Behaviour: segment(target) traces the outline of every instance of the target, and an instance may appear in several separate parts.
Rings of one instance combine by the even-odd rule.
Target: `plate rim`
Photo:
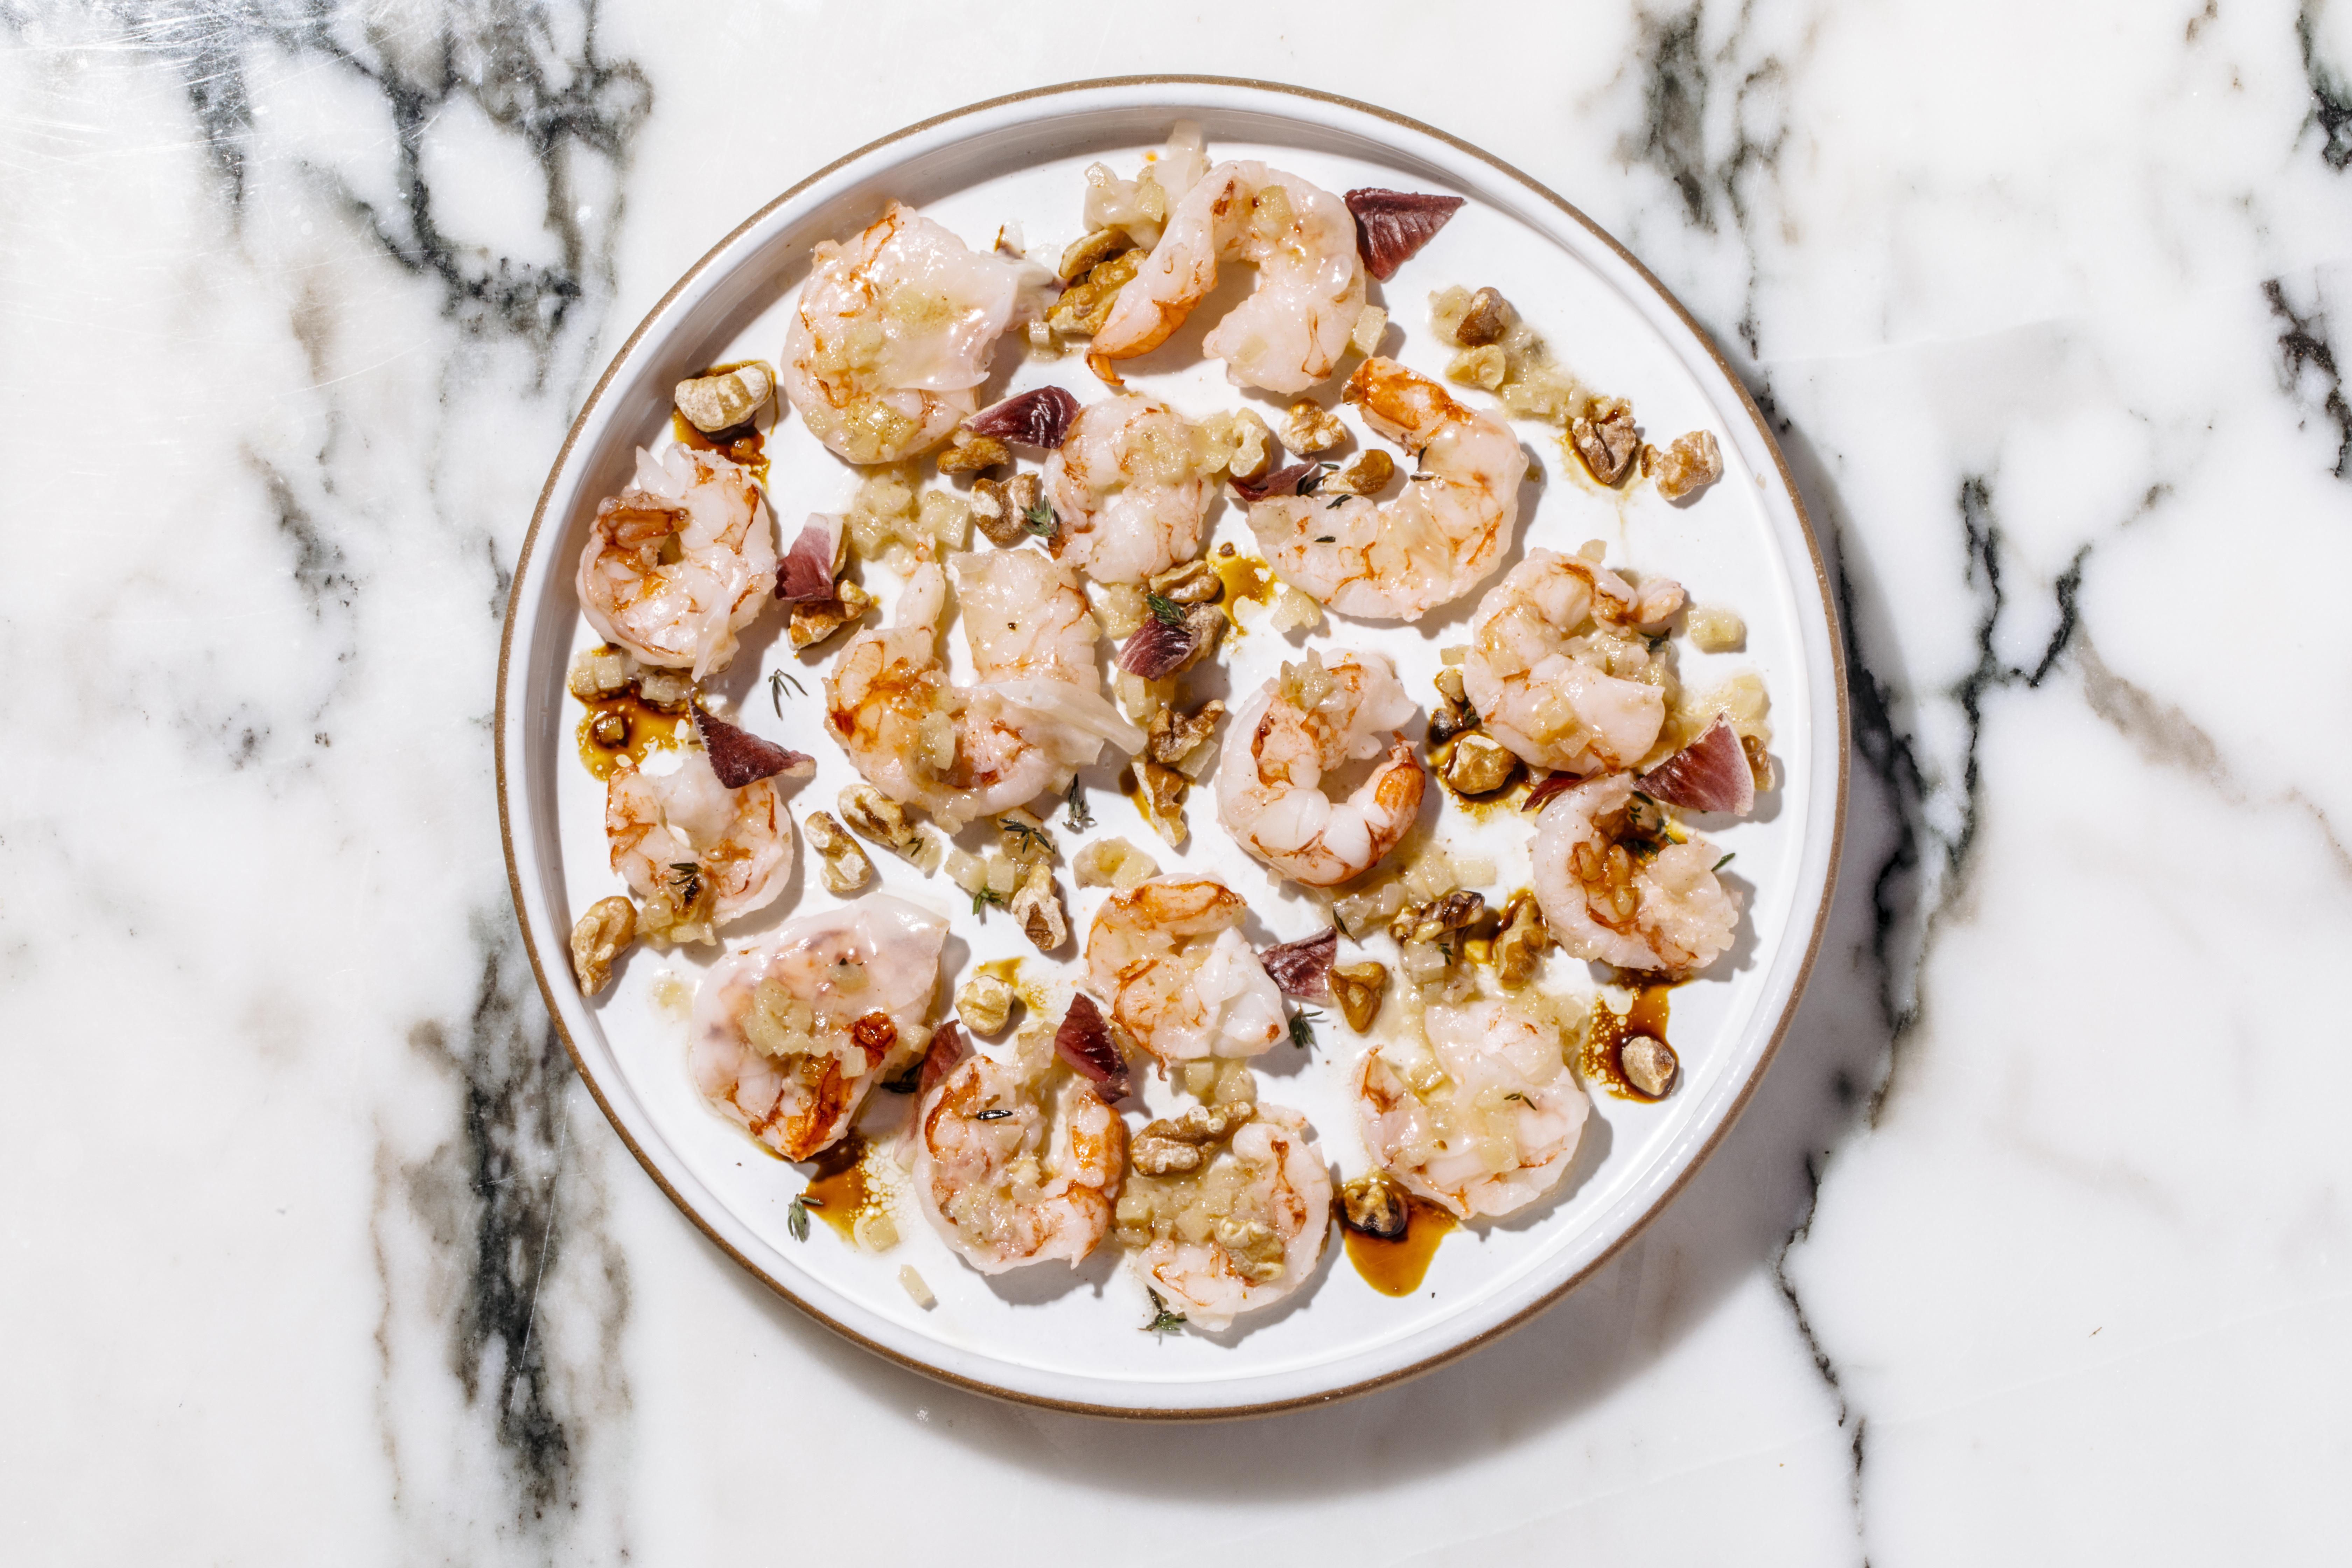
[[[1406,115],[1339,94],[1277,81],[1197,73],[1158,73],[1071,79],[977,100],[902,126],[814,169],[748,215],[678,276],[614,352],[582,403],[551,463],[513,567],[499,643],[493,731],[498,814],[510,899],[525,953],[547,1012],[582,1083],[642,1170],[701,1235],[778,1297],[852,1344],[936,1382],[1021,1405],[1117,1420],[1191,1422],[1238,1420],[1333,1404],[1403,1384],[1486,1347],[1531,1321],[1609,1263],[1678,1197],[1742,1117],[1796,1018],[1826,934],[1840,875],[1849,798],[1852,734],[1846,653],[1841,608],[1814,525],[1780,445],[1748,388],[1706,330],[1650,269],[1610,232],[1549,187],[1474,143]],[[1235,1405],[1146,1408],[1070,1400],[985,1382],[913,1357],[860,1332],[802,1298],[737,1247],[677,1190],[619,1116],[565,1024],[529,914],[511,820],[508,749],[509,668],[524,579],[537,552],[550,501],[583,429],[621,368],[679,296],[768,215],[835,173],[889,146],[950,121],[1021,102],[1094,90],[1166,86],[1235,89],[1335,106],[1429,137],[1487,165],[1549,205],[1615,254],[1665,304],[1715,363],[1769,453],[1804,539],[1826,619],[1837,734],[1834,795],[1822,892],[1789,997],[1750,1072],[1707,1139],[1631,1224],[1570,1276],[1511,1316],[1412,1363],[1331,1390]]]

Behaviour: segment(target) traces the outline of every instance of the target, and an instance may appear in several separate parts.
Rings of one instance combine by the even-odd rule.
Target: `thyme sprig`
[[[788,684],[797,696],[807,696],[806,689],[797,679],[784,670],[780,669],[771,673],[768,682],[776,713],[779,718],[782,717],[781,705],[784,689]]]
[[[1153,617],[1162,626],[1174,629],[1181,629],[1185,626],[1186,616],[1183,608],[1169,598],[1156,593],[1147,593],[1147,605]]]
[[[1090,810],[1085,803],[1082,782],[1074,775],[1066,796],[1066,819],[1072,829],[1081,831],[1090,829],[1096,825]]]
[[[1325,1016],[1318,1010],[1300,1012],[1289,1020],[1288,1030],[1291,1042],[1295,1047],[1303,1049],[1311,1048],[1316,1043],[1314,1023]]]
[[[787,1230],[795,1241],[805,1242],[810,1233],[806,1197],[803,1195],[794,1197],[788,1209]]]
[[[1156,1290],[1146,1288],[1154,1309],[1155,1315],[1150,1322],[1143,1326],[1141,1332],[1164,1333],[1183,1327],[1187,1321],[1186,1316],[1170,1310],[1166,1301]]]
[[[1048,502],[1042,499],[1023,511],[1023,524],[1028,532],[1037,537],[1051,539],[1059,530],[1058,518]]]
[[[681,902],[690,906],[698,900],[702,889],[702,875],[698,862],[689,861],[670,864],[670,882],[679,891]]]

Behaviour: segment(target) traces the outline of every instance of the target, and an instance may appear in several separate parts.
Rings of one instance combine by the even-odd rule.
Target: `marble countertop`
[[[2352,566],[2352,424],[2337,359],[2352,329],[2352,0],[1902,1],[1482,7],[1457,23],[1393,4],[1030,14],[880,1],[705,6],[10,0],[0,5],[0,368],[8,463],[7,762],[0,767],[0,1531],[38,1563],[1033,1561],[1041,1546],[1155,1563],[1240,1548],[1293,1563],[1938,1563],[2328,1560],[2352,1530],[2352,1156],[2339,1125],[2352,1052],[2321,991],[2352,941],[2351,620],[2321,587]],[[1853,664],[1855,793],[1832,931],[1797,1024],[1744,1120],[1674,1207],[1593,1279],[1505,1342],[1407,1385],[1316,1413],[1198,1429],[1114,1425],[956,1394],[851,1348],[777,1300],[703,1239],[642,1174],[574,1078],[517,945],[491,794],[491,680],[510,566],[548,464],[589,381],[669,280],[743,216],[808,170],[918,117],[1038,83],[1153,69],[1269,77],[1370,100],[1475,141],[1567,195],[1632,247],[1711,329],[1773,417],[1833,563]]]

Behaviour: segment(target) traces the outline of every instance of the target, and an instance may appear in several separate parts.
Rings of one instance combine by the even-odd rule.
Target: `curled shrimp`
[[[733,790],[720,783],[707,752],[698,747],[682,752],[676,771],[649,774],[624,763],[608,780],[605,824],[612,865],[640,902],[639,929],[670,942],[716,942],[715,929],[769,905],[784,889],[795,854],[794,830],[774,780],[762,778]]]
[[[1349,379],[1343,396],[1362,410],[1370,427],[1418,457],[1418,466],[1395,499],[1382,503],[1363,496],[1280,496],[1253,503],[1248,521],[1266,561],[1280,578],[1340,613],[1374,620],[1416,620],[1429,609],[1462,596],[1490,573],[1511,547],[1527,460],[1515,434],[1499,417],[1463,405],[1438,384],[1387,358],[1367,359]]]
[[[600,503],[578,569],[575,585],[584,617],[606,640],[618,644],[646,665],[688,670],[696,681],[728,666],[737,650],[736,632],[755,619],[775,589],[778,555],[766,507],[745,468],[716,454],[673,447],[657,459],[639,447],[634,484]]]
[[[1088,987],[1111,1003],[1111,1017],[1164,1066],[1212,1057],[1250,1057],[1262,1053],[1285,1037],[1286,1026],[1282,995],[1238,928],[1247,913],[1247,904],[1223,883],[1208,878],[1163,875],[1108,897],[1096,914],[1086,942]]]
[[[1096,632],[1081,589],[1055,563],[1032,551],[956,557],[961,574],[994,618],[973,642],[975,655],[988,651],[978,685],[956,688],[940,654],[938,624],[945,606],[945,576],[936,563],[923,563],[909,575],[889,628],[860,634],[849,644],[826,679],[827,728],[863,775],[894,800],[925,809],[951,829],[1066,789],[1077,768],[1096,761],[1106,740],[1134,752],[1145,739],[1104,697],[1091,658]],[[1037,629],[1059,628],[1044,647],[1022,637],[1023,617]]]
[[[1103,583],[1139,583],[1196,554],[1210,492],[1202,475],[1202,432],[1161,404],[1139,395],[1123,395],[1085,407],[1045,467],[1045,484],[1061,525],[1053,544],[1055,554]]]
[[[1132,1170],[1117,1205],[1117,1230],[1137,1274],[1195,1326],[1213,1331],[1228,1328],[1236,1315],[1266,1307],[1292,1291],[1312,1273],[1327,1239],[1331,1213],[1330,1173],[1304,1117],[1295,1110],[1242,1102],[1194,1107],[1181,1116],[1147,1125],[1130,1145]]]
[[[975,389],[987,379],[995,342],[1008,329],[1034,314],[1044,273],[1032,266],[971,251],[952,231],[895,202],[880,219],[846,241],[819,243],[785,337],[782,384],[812,432],[840,457],[860,465],[887,462],[930,450],[977,408]]]
[[[950,1246],[977,1269],[992,1275],[1029,1264],[1062,1260],[1074,1267],[1091,1253],[1109,1229],[1125,1171],[1128,1145],[1126,1126],[1112,1105],[1056,1058],[1050,1030],[1034,1026],[1021,1033],[1007,1061],[964,1054],[960,1029],[955,1035],[959,1060],[941,1064],[936,1044],[924,1076],[935,1079],[919,1103],[911,1171],[923,1210]]]
[[[1533,890],[1552,935],[1570,955],[1630,970],[1685,973],[1706,968],[1730,945],[1738,920],[1738,900],[1713,874],[1719,858],[1715,847],[1697,838],[1678,839],[1661,809],[1635,794],[1633,776],[1620,773],[1590,781],[1562,794],[1543,810],[1533,845]]]
[[[1384,655],[1339,651],[1327,667],[1312,649],[1241,705],[1223,741],[1216,780],[1220,819],[1241,845],[1291,880],[1311,887],[1329,887],[1366,871],[1398,844],[1418,816],[1426,778],[1411,744],[1394,731],[1416,711]],[[1383,731],[1389,734],[1388,757],[1344,802],[1333,802],[1320,788],[1324,775],[1348,763],[1381,755]]]
[[[1591,1107],[1586,1095],[1566,1066],[1557,1023],[1512,1001],[1488,999],[1456,1005],[1432,1005],[1423,1017],[1423,1037],[1386,1038],[1368,1049],[1359,1063],[1355,1087],[1365,1144],[1376,1162],[1410,1189],[1463,1218],[1509,1214],[1543,1195],[1564,1176]]]
[[[1164,228],[1136,276],[1121,288],[1102,329],[1094,336],[1091,356],[1105,362],[1132,359],[1163,343],[1217,286],[1220,263],[1248,260],[1260,269],[1255,289],[1215,325],[1202,342],[1205,353],[1224,361],[1233,384],[1294,395],[1327,379],[1339,362],[1365,303],[1365,274],[1357,249],[1355,218],[1339,196],[1255,161],[1220,163],[1191,187],[1169,213]]]
[[[1669,579],[1637,589],[1614,573],[1582,558],[1535,548],[1484,596],[1474,617],[1463,677],[1466,695],[1493,737],[1533,765],[1581,774],[1630,768],[1654,745],[1666,713],[1668,668],[1654,655],[1639,628],[1663,624],[1682,606],[1683,590]]]
[[[910,1059],[929,1042],[925,1024],[948,928],[945,921],[899,899],[873,893],[847,906],[786,922],[758,944],[720,958],[700,985],[690,1023],[689,1068],[698,1089],[716,1109],[787,1160],[805,1160],[841,1139],[866,1094],[895,1063]]]

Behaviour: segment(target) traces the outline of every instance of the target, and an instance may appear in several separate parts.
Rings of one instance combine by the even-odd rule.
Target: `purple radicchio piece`
[[[1745,815],[1754,807],[1755,778],[1737,734],[1720,715],[1701,738],[1640,778],[1641,789],[1656,800],[1696,811]]]
[[[1309,937],[1268,947],[1258,955],[1266,973],[1285,995],[1297,1001],[1328,1004],[1332,1001],[1328,975],[1336,958],[1339,936],[1336,926]]]
[[[810,603],[829,600],[835,595],[834,569],[838,554],[843,524],[842,516],[812,512],[805,526],[781,560],[775,597],[788,603]]]
[[[1150,602],[1150,615],[1121,647],[1116,661],[1119,669],[1146,680],[1158,679],[1178,672],[1193,660],[1215,632],[1223,613],[1213,605],[1194,605],[1188,611],[1155,595]]]
[[[1253,481],[1235,479],[1228,480],[1234,490],[1245,501],[1253,503],[1275,496],[1294,494],[1301,481],[1322,466],[1313,461],[1290,465],[1272,471]]]
[[[712,716],[698,703],[692,710],[696,724],[717,777],[729,789],[739,789],[760,780],[783,774],[797,778],[814,776],[815,759],[764,740]]]
[[[1005,399],[965,421],[964,428],[977,435],[995,437],[1028,447],[1049,449],[1060,447],[1081,407],[1076,396],[1060,386],[1045,386]]]
[[[1084,993],[1077,993],[1056,1030],[1054,1044],[1057,1055],[1075,1070],[1096,1085],[1107,1100],[1115,1100],[1127,1096],[1131,1087],[1129,1068],[1112,1037],[1110,1029],[1097,1004]]]
[[[1359,188],[1347,193],[1344,200],[1356,219],[1359,255],[1372,278],[1388,281],[1402,265],[1423,247],[1465,203],[1463,198],[1373,188]]]

